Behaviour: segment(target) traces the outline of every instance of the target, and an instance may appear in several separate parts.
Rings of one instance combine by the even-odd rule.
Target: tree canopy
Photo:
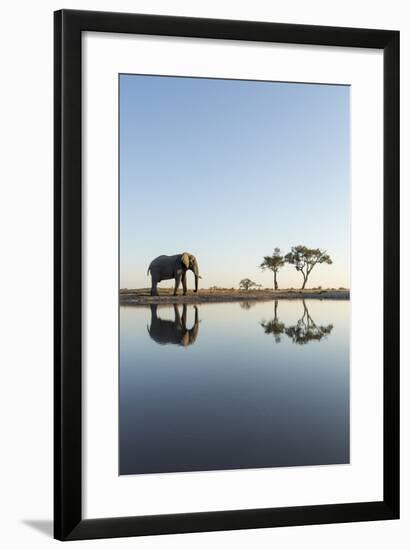
[[[239,283],[239,288],[243,290],[247,291],[253,287],[259,287],[262,286],[254,282],[251,279],[247,278],[243,278]]]
[[[327,252],[318,248],[316,249],[305,247],[307,246],[299,245],[293,247],[289,253],[285,257],[285,261],[295,266],[296,270],[302,274],[303,280],[302,289],[305,288],[308,278],[315,265],[324,263],[329,264],[333,263]]]
[[[280,248],[275,248],[272,256],[264,256],[262,262],[259,267],[263,270],[269,270],[273,272],[274,284],[274,289],[277,290],[278,288],[277,278],[277,274],[279,270],[285,263],[285,258],[282,254]]]

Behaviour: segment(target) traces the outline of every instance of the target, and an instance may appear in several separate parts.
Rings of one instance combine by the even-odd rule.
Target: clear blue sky
[[[272,274],[257,269],[263,257],[278,247],[287,252],[291,246],[300,244],[326,249],[334,261],[333,265],[318,266],[312,273],[307,286],[340,287],[349,286],[350,228],[350,168],[349,87],[345,86],[129,75],[120,75],[120,286],[130,288],[147,287],[150,283],[146,273],[150,261],[158,255],[189,251],[198,257],[203,289],[212,286],[237,287],[241,278],[248,277],[264,286],[272,286]],[[302,277],[292,266],[285,266],[279,274],[279,287],[299,287]],[[189,288],[194,283],[188,275]],[[169,280],[161,286],[171,286]]]

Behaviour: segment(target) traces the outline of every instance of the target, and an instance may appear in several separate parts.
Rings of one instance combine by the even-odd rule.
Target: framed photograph
[[[63,10],[55,15],[55,538],[67,540],[393,519],[399,518],[399,33],[395,31]]]

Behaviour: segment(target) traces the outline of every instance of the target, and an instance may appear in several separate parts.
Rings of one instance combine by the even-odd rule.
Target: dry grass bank
[[[350,291],[347,289],[284,289],[275,291],[266,289],[243,291],[236,289],[202,289],[195,293],[191,290],[184,297],[181,291],[174,297],[172,289],[158,289],[159,296],[151,297],[149,288],[142,289],[120,289],[120,305],[140,305],[170,303],[210,303],[240,301],[265,300],[286,299],[317,299],[350,300]]]

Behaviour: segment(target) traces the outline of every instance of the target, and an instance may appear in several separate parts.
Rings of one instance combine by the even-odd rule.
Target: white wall
[[[106,0],[62,3],[50,0],[39,2],[22,1],[2,5],[1,51],[3,76],[0,91],[0,124],[2,159],[0,165],[0,212],[2,265],[0,291],[1,316],[0,423],[1,444],[0,463],[0,544],[5,548],[49,548],[59,544],[50,537],[52,509],[52,188],[53,10],[63,8],[108,10],[225,18],[268,20],[278,22],[401,29],[402,135],[402,280],[409,280],[409,170],[410,24],[404,0],[392,0],[388,3],[371,0],[291,0],[279,3],[255,0],[212,0],[193,2],[189,0],[113,1]],[[410,457],[409,392],[410,376],[408,370],[410,355],[408,332],[409,290],[403,286],[402,293],[403,372],[402,377],[402,517],[400,521],[200,534],[75,543],[77,548],[96,545],[106,548],[130,547],[138,543],[140,548],[199,549],[211,546],[233,548],[295,548],[344,549],[348,545],[380,549],[390,546],[399,549],[408,548],[410,533],[410,504],[409,461]]]

